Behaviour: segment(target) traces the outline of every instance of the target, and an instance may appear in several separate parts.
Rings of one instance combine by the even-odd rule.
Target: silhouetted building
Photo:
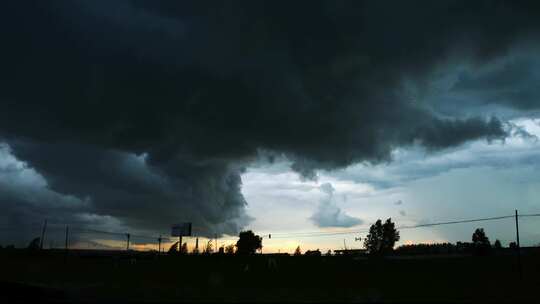
[[[321,253],[319,249],[315,250],[310,250],[306,251],[304,255],[309,256],[321,256]]]
[[[367,254],[367,250],[363,249],[343,249],[339,250],[334,250],[334,254],[337,255],[365,255]]]

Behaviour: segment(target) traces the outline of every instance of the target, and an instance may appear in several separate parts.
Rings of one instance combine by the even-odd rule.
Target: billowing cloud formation
[[[538,8],[536,2],[452,2],[391,3],[393,10],[380,1],[323,2],[318,1],[287,3],[256,1],[211,3],[166,1],[58,1],[14,1],[3,5],[0,21],[2,38],[0,82],[0,137],[11,146],[16,157],[26,162],[47,180],[49,189],[63,194],[90,198],[95,214],[113,216],[132,226],[153,229],[177,218],[198,221],[202,233],[235,232],[249,222],[243,211],[245,201],[241,193],[240,172],[244,166],[255,159],[261,149],[286,156],[294,162],[292,168],[306,176],[313,176],[315,169],[334,169],[362,161],[380,162],[389,159],[395,147],[419,144],[431,150],[448,148],[470,140],[506,137],[502,122],[494,117],[443,117],[433,108],[410,102],[433,72],[456,60],[482,65],[503,55],[515,45],[530,44],[538,33]]]
[[[45,178],[35,170],[13,156],[11,149],[7,144],[0,144],[0,204],[2,212],[0,214],[0,242],[13,241],[19,242],[18,245],[26,245],[29,240],[39,234],[43,213],[51,216],[50,220],[70,220],[66,224],[73,224],[79,216],[84,214],[88,209],[90,202],[85,198],[81,198],[71,195],[65,195],[51,190]]]
[[[41,143],[38,148],[32,144],[16,142],[13,146],[19,158],[32,160],[33,168],[29,168],[16,159],[8,148],[4,148],[4,155],[0,155],[0,159],[9,160],[18,166],[18,171],[5,169],[0,172],[0,178],[9,179],[9,170],[17,173],[26,184],[18,183],[16,178],[5,183],[6,189],[23,193],[34,205],[10,200],[10,196],[0,195],[0,203],[10,206],[14,204],[13,208],[7,208],[16,213],[10,220],[11,225],[25,225],[23,217],[27,219],[43,218],[42,209],[48,209],[55,217],[51,220],[65,223],[66,219],[78,218],[76,225],[95,225],[95,217],[85,217],[84,214],[92,214],[120,219],[125,227],[134,227],[140,231],[155,231],[166,232],[170,223],[189,221],[193,222],[196,234],[226,233],[233,234],[250,221],[244,210],[245,201],[240,194],[239,170],[208,164],[199,167],[195,164],[176,163],[174,159],[168,162],[165,170],[151,166],[146,161],[146,155],[136,155],[124,152],[104,150],[90,146],[66,144],[49,144]],[[61,193],[71,193],[66,197],[72,200],[62,205],[62,209],[53,207],[66,200]],[[78,208],[77,198],[86,198],[88,204]],[[49,195],[50,199],[42,199],[48,193],[54,193]],[[46,172],[43,176],[37,172]],[[30,194],[27,187],[32,187]]]
[[[361,219],[354,217],[348,215],[338,207],[333,199],[333,195],[335,190],[331,183],[325,183],[320,186],[320,190],[326,194],[327,196],[320,201],[317,211],[313,214],[310,218],[313,223],[319,227],[350,227],[362,224],[363,221]]]
[[[473,99],[477,102],[486,104],[488,103],[499,104],[523,110],[537,110],[540,105],[540,91],[537,86],[540,82],[540,60],[537,56],[529,54],[524,54],[520,56],[510,56],[490,66],[475,73],[469,70],[465,70],[460,73],[458,78],[450,90],[459,97]]]
[[[537,168],[540,160],[538,150],[538,136],[540,136],[540,119],[518,119],[507,122],[512,128],[508,131],[510,135],[504,141],[490,144],[478,141],[449,150],[428,154],[418,149],[398,149],[393,152],[393,163],[376,165],[358,164],[336,172],[328,173],[338,179],[355,181],[357,183],[367,183],[378,189],[388,189],[398,187],[404,187],[411,181],[437,176],[452,170],[475,167],[484,167],[501,168],[526,165],[531,168]],[[399,205],[406,203],[400,199],[393,203]]]

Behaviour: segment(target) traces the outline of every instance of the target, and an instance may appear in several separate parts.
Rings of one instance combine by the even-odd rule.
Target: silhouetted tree
[[[168,251],[168,255],[169,254],[177,253],[178,251],[178,246],[179,242],[174,242],[176,243],[173,243],[170,247]]]
[[[236,249],[237,247],[236,253],[242,255],[246,255],[255,254],[256,251],[262,248],[262,239],[260,236],[256,235],[250,230],[244,231],[239,233],[239,239],[236,244]]]
[[[230,244],[225,247],[225,253],[228,254],[234,254],[235,252],[235,246],[234,244]]]
[[[419,243],[421,244],[417,244],[401,245],[395,249],[396,252],[402,254],[442,254],[453,253],[457,251],[457,245],[449,243],[441,243],[425,244]]]
[[[168,251],[168,254],[178,254],[179,248],[179,240],[171,245]],[[182,254],[186,254],[188,251],[187,247],[187,243],[183,243],[181,247],[180,248],[180,253]]]
[[[517,249],[518,247],[516,242],[510,242],[509,244],[509,248],[513,249]]]
[[[391,222],[391,218],[388,218],[383,226],[383,250],[384,252],[388,251],[392,251],[394,247],[396,242],[399,241],[400,237],[399,233],[395,227],[395,223]]]
[[[212,240],[209,240],[206,244],[203,250],[203,254],[207,255],[212,254],[214,250],[213,249]]]
[[[369,232],[365,239],[364,240],[364,246],[368,252],[372,254],[374,253],[378,253],[381,251],[382,241],[382,223],[380,219],[378,219],[374,224],[370,226]]]
[[[456,251],[460,253],[470,253],[474,251],[474,244],[471,242],[462,242],[458,241],[456,244]]]
[[[494,248],[497,249],[501,249],[502,247],[500,240],[496,239],[494,243]]]
[[[332,253],[330,249],[326,252],[326,256],[332,256]]]
[[[183,254],[187,254],[188,252],[188,248],[187,243],[183,243],[181,247],[181,252],[179,253]]]
[[[39,250],[40,248],[40,237],[36,237],[31,241],[27,247],[27,249],[32,250]]]
[[[491,247],[491,246],[490,242],[483,229],[484,228],[477,228],[473,234],[472,236],[472,240],[476,255],[477,254],[485,254]]]
[[[486,235],[483,228],[477,228],[473,234],[472,237],[472,241],[475,246],[484,247],[491,247],[491,245],[489,239]]]
[[[302,253],[299,245],[295,250],[293,255],[295,256],[299,256],[303,254]]]
[[[389,217],[383,225],[380,219],[375,222],[370,228],[369,233],[364,240],[364,246],[369,254],[383,254],[392,251],[396,242],[400,240],[399,232],[396,230],[395,225],[391,220]]]

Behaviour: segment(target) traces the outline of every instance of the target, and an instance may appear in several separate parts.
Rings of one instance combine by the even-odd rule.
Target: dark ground
[[[540,254],[532,253],[522,255],[523,280],[519,276],[515,255],[391,257],[382,259],[370,259],[341,256],[324,257],[262,256],[243,257],[231,256],[158,256],[150,254],[118,252],[83,252],[71,251],[67,259],[61,251],[32,254],[21,250],[0,252],[0,302],[5,303],[69,302],[73,301],[118,303],[123,302],[238,302],[443,302],[447,303],[488,302],[513,302],[517,301],[540,302]]]

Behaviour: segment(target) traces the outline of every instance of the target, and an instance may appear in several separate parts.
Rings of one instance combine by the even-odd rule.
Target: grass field
[[[220,302],[337,302],[469,302],[473,301],[508,302],[517,300],[540,301],[538,294],[540,267],[540,254],[522,255],[523,277],[519,277],[516,257],[511,255],[487,256],[478,257],[472,256],[392,257],[381,259],[370,259],[341,256],[321,257],[299,256],[273,256],[260,255],[248,257],[228,256],[158,256],[150,254],[129,253],[79,254],[72,252],[67,257],[59,251],[32,255],[19,250],[0,254],[1,268],[0,281],[2,297],[12,301],[27,302],[31,300],[65,302],[76,300],[91,302],[105,301],[112,302],[127,302],[131,301],[152,302],[182,301],[197,302],[215,301]]]

